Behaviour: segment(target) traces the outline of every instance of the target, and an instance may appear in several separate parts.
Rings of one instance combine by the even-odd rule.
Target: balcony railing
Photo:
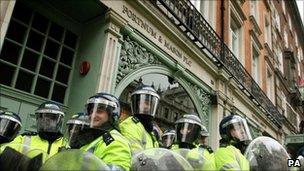
[[[150,0],[153,4],[177,26],[187,36],[204,52],[210,54],[208,56],[217,66],[222,67],[222,66],[226,69],[239,85],[239,88],[262,110],[271,121],[279,127],[283,126],[282,125],[282,117],[275,106],[261,89],[260,87],[246,70],[227,46],[220,38],[217,34],[209,24],[200,13],[189,0]]]
[[[286,110],[287,113],[286,114],[287,119],[296,129],[298,125],[297,122],[297,115],[292,109],[289,105],[287,105]]]

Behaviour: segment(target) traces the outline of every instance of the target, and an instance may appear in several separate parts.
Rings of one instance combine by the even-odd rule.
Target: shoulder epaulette
[[[107,132],[102,135],[103,139],[103,140],[106,144],[107,146],[113,142],[114,140],[114,139],[109,132]]]
[[[212,148],[209,146],[206,147],[206,148],[209,153],[213,153],[214,152]]]
[[[137,124],[139,121],[140,120],[136,117],[132,117],[132,121]]]
[[[23,136],[34,136],[39,134],[36,132],[28,131],[21,134]]]

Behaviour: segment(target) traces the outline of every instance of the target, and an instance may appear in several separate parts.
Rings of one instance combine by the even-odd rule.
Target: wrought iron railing
[[[286,110],[286,116],[288,121],[296,128],[298,126],[297,121],[297,114],[292,109],[289,105],[287,105]]]
[[[149,0],[158,8],[178,27],[203,51],[212,54],[208,57],[218,66],[223,66],[239,84],[239,88],[261,108],[265,112],[267,117],[275,124],[279,127],[283,126],[282,125],[282,117],[275,106],[261,89],[259,85],[255,81],[227,46],[220,38],[217,34],[201,14],[194,6],[189,0]]]

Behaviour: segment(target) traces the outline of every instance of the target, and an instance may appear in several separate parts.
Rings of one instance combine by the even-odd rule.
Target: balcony
[[[271,122],[272,122],[280,128],[282,127],[282,116],[274,105],[267,96],[261,89],[251,76],[246,70],[227,46],[221,39],[204,18],[200,13],[193,5],[189,0],[150,0],[155,7],[162,11],[165,16],[173,23],[190,39],[195,43],[197,47],[207,54],[211,61],[215,63],[219,67],[223,67],[235,80],[238,84],[239,88],[264,112]]]
[[[297,125],[298,127],[297,120],[297,115],[295,111],[288,105],[286,107],[286,122],[287,122],[291,125],[295,132],[297,132]]]

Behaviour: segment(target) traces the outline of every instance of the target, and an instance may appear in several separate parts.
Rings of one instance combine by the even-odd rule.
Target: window
[[[292,23],[290,15],[288,15],[288,22],[290,30],[292,29]]]
[[[38,12],[30,8],[18,1],[14,9],[7,33],[5,37],[0,57],[0,83],[26,92],[59,102],[64,103],[66,91],[69,84],[70,77],[75,54],[78,36],[65,28],[57,24]]]
[[[297,67],[298,75],[300,78],[301,74],[301,71],[300,62],[297,62]]]
[[[231,41],[230,46],[233,52],[238,59],[240,59],[240,55],[239,51],[241,50],[241,46],[239,45],[241,45],[240,38],[241,37],[240,33],[240,31],[241,33],[240,28],[237,27],[234,20],[231,20],[230,27],[230,32],[231,36],[230,39]]]
[[[283,13],[286,14],[286,11],[285,0],[280,1],[282,2],[282,5]]]
[[[284,39],[285,47],[289,48],[287,47],[289,47],[288,42],[288,33],[287,28],[285,25],[284,34]]]
[[[265,30],[264,32],[265,36],[264,34],[265,42],[268,43],[269,47],[271,47],[271,33],[272,35],[271,31],[271,27],[269,18],[266,14],[265,19]]]
[[[259,70],[259,53],[255,47],[253,45],[252,56],[252,76],[257,83],[259,84],[259,73],[260,75]]]
[[[203,16],[213,28],[214,30],[215,28],[215,11],[216,1],[212,0],[206,0],[202,1],[198,0],[190,0],[191,2],[196,8]]]
[[[242,56],[242,26],[243,22],[242,18],[235,8],[235,5],[231,3],[230,6],[230,22],[229,41],[229,46],[233,53],[241,63],[243,63],[242,58],[243,54]]]
[[[258,24],[259,22],[259,14],[258,10],[259,12],[258,6],[258,2],[260,1],[256,0],[252,0],[254,1],[250,1],[250,14],[254,17],[257,22]]]
[[[284,74],[283,58],[283,54],[281,50],[282,49],[278,49],[278,57],[279,67],[280,71]]]
[[[274,8],[273,17],[274,25],[280,32],[280,17],[276,9]]]
[[[274,77],[272,72],[269,66],[267,64],[266,69],[266,78],[267,76],[266,81],[267,91],[267,95],[272,102],[274,102]]]

